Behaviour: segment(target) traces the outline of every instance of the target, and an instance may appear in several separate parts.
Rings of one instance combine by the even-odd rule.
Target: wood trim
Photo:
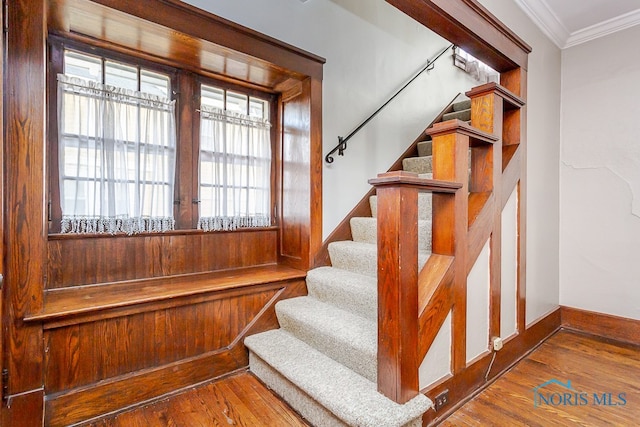
[[[605,338],[640,346],[640,320],[622,317],[575,308],[573,307],[561,306],[561,323],[563,328],[584,332]]]
[[[45,400],[45,424],[51,427],[60,427],[73,424],[134,405],[138,405],[185,387],[217,378],[247,366],[249,360],[240,344],[231,348],[204,355],[188,360],[184,360],[164,366],[102,382],[98,385],[89,386],[54,395],[48,395]]]
[[[505,109],[519,109],[525,105],[525,101],[503,86],[494,82],[490,82],[483,85],[478,86],[465,93],[469,98],[479,97],[490,94],[495,94],[502,98],[505,104]]]
[[[5,323],[2,327],[6,330],[5,367],[9,372],[8,397],[32,392],[42,386],[43,358],[43,337],[41,328],[37,325],[25,325],[21,319],[29,313],[41,311],[46,265],[46,241],[45,166],[46,146],[44,125],[46,121],[46,63],[44,15],[45,0],[12,0],[6,4],[11,29],[6,36],[5,78],[3,85],[5,120],[5,137],[4,170],[10,174],[10,179],[5,178],[5,224],[3,240],[5,247]],[[36,425],[41,416],[36,407],[31,407],[24,412],[24,424]]]
[[[498,71],[502,72],[518,67],[527,68],[528,56],[532,48],[493,15],[476,0],[388,0],[386,1],[440,35],[491,66]]]
[[[158,309],[159,305],[165,308],[200,302],[216,298],[212,294],[224,293],[262,285],[275,285],[297,280],[304,280],[306,272],[276,265],[269,265],[211,273],[184,275],[142,280],[136,280],[106,284],[83,286],[50,290],[45,293],[45,305],[40,313],[25,316],[24,322],[44,322],[43,328],[47,329],[101,319],[154,310]]]
[[[426,179],[420,178],[418,174],[404,171],[395,171],[383,174],[379,174],[377,178],[369,180],[369,183],[377,188],[394,187],[414,188],[421,191],[448,194],[453,194],[464,185],[456,182],[442,180]]]
[[[176,46],[175,37],[178,36],[191,47],[219,53],[224,57],[228,57],[260,67],[273,68],[271,64],[278,64],[281,70],[289,70],[299,78],[303,76],[312,76],[321,80],[324,58],[310,53],[182,2],[163,0],[141,0],[134,2],[123,0],[51,0],[50,5],[50,19],[56,31],[83,33],[96,39],[107,38],[122,40],[117,35],[110,32],[107,27],[116,33],[123,28],[129,28],[132,24],[140,32],[153,34],[168,45]],[[161,44],[154,44],[158,52],[150,52],[159,57],[175,56],[181,54],[173,49],[168,50],[161,48]],[[80,19],[87,16],[95,16],[101,19],[96,28],[87,27]],[[131,47],[140,49],[136,42],[132,40]],[[78,12],[78,17],[72,16],[71,11]]]
[[[444,390],[449,390],[449,401],[443,408],[443,412],[428,411],[423,417],[423,425],[428,426],[436,425],[447,417],[477,393],[488,386],[510,368],[558,330],[561,325],[561,317],[559,308],[541,319],[523,332],[514,336],[505,342],[503,349],[496,353],[496,357],[487,381],[485,377],[491,361],[492,353],[487,354],[483,357],[477,359],[455,375],[444,379],[437,384],[427,389],[420,391],[432,399]]]
[[[470,145],[481,143],[492,144],[499,140],[499,137],[491,133],[485,132],[464,122],[457,119],[453,119],[448,121],[434,124],[432,128],[429,129],[425,132],[433,138],[434,138],[440,135],[449,134],[456,131],[458,134],[468,136],[470,139]]]

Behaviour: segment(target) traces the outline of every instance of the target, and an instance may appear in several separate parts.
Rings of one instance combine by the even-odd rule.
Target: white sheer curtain
[[[262,227],[271,225],[270,205],[271,197],[271,156],[270,125],[267,121],[220,109],[202,106],[200,124],[200,216],[197,228],[207,231],[232,230],[242,227]]]
[[[59,74],[58,79],[58,106],[60,190],[62,209],[61,233],[127,233],[168,231],[174,229],[173,200],[176,148],[175,102],[157,96],[87,81]]]

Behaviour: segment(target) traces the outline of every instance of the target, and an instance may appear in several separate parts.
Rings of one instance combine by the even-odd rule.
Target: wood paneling
[[[5,78],[3,87],[5,116],[4,169],[7,175],[4,180],[4,215],[5,219],[4,238],[6,264],[4,296],[5,320],[3,326],[5,337],[5,352],[3,356],[9,373],[8,397],[17,407],[6,412],[10,420],[7,425],[37,425],[41,419],[41,409],[43,357],[42,332],[40,325],[26,325],[21,321],[24,315],[41,310],[46,259],[45,202],[45,190],[43,185],[45,178],[45,81],[46,55],[44,42],[46,35],[44,15],[45,2],[37,0],[17,0],[8,2],[7,8],[10,30],[7,35]]]
[[[277,229],[262,230],[206,233],[201,232],[185,233],[156,234],[141,236],[114,236],[108,235],[89,238],[85,236],[61,235],[49,240],[49,256],[48,289],[82,285],[221,270],[276,263]]]
[[[279,257],[280,261],[295,268],[309,269],[322,243],[322,186],[321,117],[321,81],[309,78],[302,83],[301,93],[283,102],[282,125],[282,145],[280,219],[280,236]]]
[[[240,333],[260,310],[275,294],[276,289],[252,294],[155,311],[146,319],[143,313],[75,325],[49,330],[45,333],[46,357],[46,370],[45,384],[48,394],[96,382],[157,365],[163,365],[230,346]],[[145,340],[151,340],[155,345],[145,345]]]
[[[245,289],[243,295],[231,295],[209,301],[50,329],[45,332],[46,354],[45,376],[47,425],[60,426],[84,420],[148,400],[187,386],[221,376],[248,365],[248,354],[242,343],[244,336],[278,327],[274,306],[278,300],[306,294],[305,281],[298,280]]]
[[[563,306],[561,308],[562,324],[563,328],[571,329],[584,332],[606,338],[635,345],[640,345],[640,320],[626,318],[569,307]]]

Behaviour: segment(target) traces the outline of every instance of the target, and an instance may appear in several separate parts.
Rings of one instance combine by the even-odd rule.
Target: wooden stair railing
[[[449,198],[454,197],[463,184],[454,182],[420,179],[417,174],[401,171],[384,173],[369,181],[376,189],[378,198],[378,320],[378,391],[398,403],[404,403],[416,396],[419,392],[418,366],[419,362],[419,354],[416,344],[418,340],[418,246],[417,237],[418,207],[418,191],[429,191]]]
[[[472,126],[458,120],[439,123],[426,132],[433,138],[433,180],[421,179],[415,174],[404,172],[388,172],[368,181],[375,187],[378,197],[378,391],[398,403],[405,403],[420,392],[418,369],[448,314],[452,311],[452,370],[454,375],[466,367],[466,346],[467,276],[485,242],[490,238],[492,254],[491,305],[499,304],[500,292],[499,272],[500,264],[500,218],[505,196],[512,192],[515,179],[507,179],[509,190],[502,186],[502,174],[508,175],[510,161],[520,161],[516,142],[509,139],[517,132],[503,132],[504,123],[519,124],[519,109],[524,103],[501,86],[491,82],[467,93],[472,99]],[[418,271],[417,227],[418,217],[417,201],[419,192],[433,192],[432,254],[422,271]],[[490,332],[492,337],[499,333],[499,311],[491,310]],[[503,165],[503,151],[509,158]]]

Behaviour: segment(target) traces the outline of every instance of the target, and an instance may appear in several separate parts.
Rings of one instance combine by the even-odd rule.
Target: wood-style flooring
[[[196,388],[150,405],[122,413],[112,418],[105,418],[86,427],[209,427],[213,426],[236,427],[256,427],[260,426],[279,427],[310,427],[301,417],[250,373],[245,372]]]
[[[443,427],[492,426],[522,426],[533,427],[542,426],[640,426],[640,348],[611,342],[590,336],[561,330],[546,341],[542,345],[486,389],[455,412],[439,426]],[[550,381],[547,386],[534,389]]]
[[[487,426],[640,426],[640,348],[604,340],[591,336],[560,330],[503,376],[441,423],[442,427]],[[152,404],[91,424],[90,427],[183,426],[187,427],[232,426],[248,427],[269,426],[308,426],[296,413],[278,398],[250,373],[241,373]],[[548,385],[538,389],[536,394],[534,389],[550,381]]]

